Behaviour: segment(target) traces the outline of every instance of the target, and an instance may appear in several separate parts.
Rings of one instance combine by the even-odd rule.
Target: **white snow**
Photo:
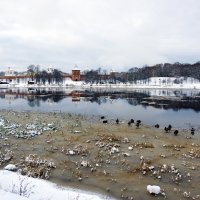
[[[31,178],[32,177],[27,177],[20,175],[17,173],[5,170],[0,170],[0,199],[3,200],[42,200],[77,200],[75,199],[84,200],[101,200],[106,199],[108,198],[104,196],[96,193],[92,193],[80,190],[64,187],[60,187],[57,185],[44,180]],[[20,188],[22,192],[20,196],[19,194]]]
[[[11,171],[17,171],[17,167],[13,164],[9,164],[3,168],[6,170]]]
[[[133,147],[131,146],[128,147],[129,150],[133,150]]]
[[[122,83],[118,82],[115,84],[106,83],[102,84],[96,84],[87,83],[83,81],[72,81],[70,78],[64,79],[63,84],[54,84],[56,83],[43,85],[44,84],[36,84],[30,85],[22,83],[10,84],[8,84],[8,87],[27,88],[31,87],[32,88],[50,88],[48,87],[55,88],[104,88],[135,89],[187,89],[200,89],[200,81],[196,79],[189,77],[150,77],[150,78],[143,80],[139,80],[133,83]]]
[[[3,119],[0,119],[0,126],[4,126],[5,124]]]
[[[84,168],[85,167],[89,166],[89,162],[84,160],[81,162],[81,164]]]
[[[71,150],[69,150],[69,154],[71,155],[75,155],[76,154],[75,151]]]
[[[110,152],[113,154],[115,153],[119,153],[119,149],[115,147],[112,147]]]
[[[148,185],[147,187],[147,191],[151,194],[159,194],[161,191],[160,186],[152,185]]]
[[[151,78],[143,80],[139,80],[135,83],[123,83],[111,84],[107,83],[101,84],[87,84],[83,82],[82,85],[83,88],[88,88],[86,87],[95,88],[108,88],[135,89],[179,89],[200,89],[200,81],[196,79],[190,77],[184,78],[186,77],[151,77]]]

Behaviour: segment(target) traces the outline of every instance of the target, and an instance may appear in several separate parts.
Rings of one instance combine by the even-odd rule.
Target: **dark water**
[[[130,118],[137,119],[141,119],[144,123],[152,125],[159,123],[162,127],[170,124],[174,127],[180,128],[196,127],[200,128],[200,91],[196,90],[140,90],[131,90],[127,91],[119,90],[85,90],[55,89],[25,89],[0,89],[0,109],[8,109],[20,111],[25,110],[48,112],[64,112],[88,115],[105,115],[107,118],[112,119],[129,120]]]

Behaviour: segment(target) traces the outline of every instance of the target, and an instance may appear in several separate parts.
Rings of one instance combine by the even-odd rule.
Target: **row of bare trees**
[[[27,69],[27,74],[31,76],[31,79],[36,81],[36,83],[40,83],[44,84],[48,83],[49,84],[54,83],[58,84],[63,82],[63,76],[64,76],[63,72],[59,71],[58,69],[54,69],[50,72],[48,72],[45,70],[40,71],[40,66],[36,65],[38,66],[33,65],[29,65]]]
[[[147,79],[151,77],[191,77],[200,80],[200,62],[197,62],[193,64],[181,63],[175,62],[177,63],[171,64],[169,63],[159,64],[152,66],[145,66],[141,68],[133,68],[129,69],[128,74],[128,80],[131,81],[142,80]]]
[[[82,76],[82,79],[89,83],[94,84],[92,83],[97,83],[101,84],[106,83],[114,84],[118,82],[126,83],[129,82],[135,82],[135,83],[139,80],[147,80],[147,82],[150,77],[192,77],[197,79],[200,80],[200,62],[197,62],[193,64],[186,64],[176,63],[172,64],[168,63],[163,64],[159,64],[152,66],[145,66],[141,68],[131,68],[126,72],[115,72],[107,73],[107,71],[100,68],[96,70],[85,71]],[[63,81],[63,72],[59,71],[60,70],[55,69],[51,72],[48,72],[45,70],[40,71],[40,67],[37,65],[38,66],[33,65],[29,65],[27,69],[28,74],[38,83],[44,83],[42,84],[49,83],[62,83]]]
[[[168,63],[163,64],[159,64],[152,66],[145,66],[141,68],[136,68],[138,67],[131,68],[126,72],[112,72],[108,74],[107,74],[105,70],[101,70],[101,68],[94,70],[86,71],[84,74],[84,78],[86,82],[95,83],[113,83],[120,82],[124,83],[131,82],[135,82],[139,81],[144,80],[148,81],[150,77],[185,77],[183,78],[191,77],[200,80],[200,62],[197,62],[193,64],[186,64],[176,63],[172,64]]]

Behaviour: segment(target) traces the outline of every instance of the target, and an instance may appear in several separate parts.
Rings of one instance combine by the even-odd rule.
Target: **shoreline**
[[[200,85],[199,83],[193,84],[168,84],[170,85],[164,84],[138,84],[126,83],[110,84],[104,83],[104,84],[86,83],[82,81],[76,81],[78,82],[70,81],[69,83],[61,84],[50,84],[45,85],[41,84],[34,84],[30,85],[26,84],[7,84],[3,85],[3,84],[0,85],[0,89],[19,88],[33,88],[37,89],[42,88],[64,88],[69,89],[67,88],[84,89],[89,89],[87,88],[96,89],[109,89],[107,88],[114,89],[165,89],[178,90],[176,89],[183,90],[200,90]]]
[[[60,185],[45,180],[30,178],[32,177],[25,177],[21,175],[16,172],[12,172],[7,170],[0,170],[0,177],[4,179],[4,183],[1,184],[0,193],[3,194],[3,200],[11,199],[10,198],[10,196],[13,196],[15,200],[16,198],[22,200],[27,197],[31,200],[32,198],[33,200],[40,199],[49,199],[66,200],[66,196],[67,196],[69,200],[72,199],[76,199],[85,200],[89,199],[94,200],[102,200],[106,198],[111,200],[115,200],[112,198],[106,197],[99,193],[96,193],[89,191],[73,188]],[[27,186],[27,191],[25,191],[20,195],[19,196],[19,192],[16,187],[14,192],[12,187],[11,189],[10,186],[16,186],[21,185],[19,184],[23,184],[22,189]],[[24,182],[19,182],[24,179]]]
[[[157,129],[143,124],[137,129],[134,123],[130,126],[125,123],[121,123],[117,125],[114,121],[108,124],[103,124],[99,116],[87,116],[65,113],[18,112],[14,111],[0,110],[0,116],[15,124],[21,124],[21,130],[28,124],[31,125],[36,121],[39,125],[43,123],[55,125],[56,129],[52,130],[46,131],[29,139],[16,138],[13,134],[2,135],[0,142],[2,146],[1,152],[4,152],[6,148],[13,151],[13,157],[9,162],[3,163],[1,167],[3,167],[8,163],[13,163],[23,167],[25,158],[31,154],[38,155],[34,158],[39,158],[52,160],[56,164],[56,169],[51,170],[50,181],[66,185],[72,185],[89,190],[93,184],[93,191],[101,191],[118,199],[124,197],[138,199],[149,199],[153,198],[146,192],[146,186],[150,184],[160,185],[165,191],[166,195],[169,199],[180,199],[186,189],[194,197],[199,194],[199,189],[194,185],[199,185],[199,178],[200,165],[197,163],[200,156],[200,150],[199,139],[196,135],[192,136],[187,132],[180,132],[177,137],[170,133],[166,133],[161,129]],[[172,164],[181,173],[182,179],[175,181],[177,174],[172,174],[171,170]],[[168,167],[165,172],[162,172],[162,165],[167,165]],[[186,176],[189,172],[190,176]],[[174,180],[170,179],[174,176]]]

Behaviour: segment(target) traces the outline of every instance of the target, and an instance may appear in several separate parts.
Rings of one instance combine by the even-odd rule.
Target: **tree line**
[[[141,80],[150,78],[151,77],[191,77],[200,80],[200,62],[199,62],[192,64],[182,64],[177,62],[177,63],[172,64],[168,63],[163,64],[159,64],[152,66],[147,66],[140,68],[133,68],[129,69],[128,74],[128,79],[131,81]]]
[[[129,82],[135,82],[135,83],[139,80],[147,80],[151,77],[191,77],[200,80],[200,61],[193,64],[181,63],[177,62],[173,64],[168,63],[162,64],[158,64],[151,66],[145,66],[141,68],[135,67],[131,68],[125,72],[115,72],[107,73],[107,71],[100,68],[94,70],[84,71],[81,76],[81,79],[91,84],[96,83],[107,83],[114,84],[118,82],[126,83]],[[32,80],[34,79],[38,83],[56,83],[58,84],[63,82],[64,73],[59,70],[55,69],[51,72],[44,70],[41,71],[39,65],[29,65],[27,68],[27,73],[31,76]],[[3,73],[0,74],[3,75]]]
[[[91,70],[84,73],[84,79],[86,82],[95,83],[113,83],[120,82],[124,83],[131,82],[136,82],[139,80],[146,80],[152,77],[189,77],[194,78],[200,80],[200,62],[197,62],[193,64],[182,64],[177,62],[177,63],[172,64],[168,63],[162,64],[157,64],[153,66],[145,66],[141,68],[136,67],[132,68],[131,68],[126,72],[112,72],[108,74],[103,70],[100,68],[96,70]]]
[[[33,65],[29,65],[27,68],[27,74],[30,75],[31,79],[36,81],[36,83],[40,83],[44,84],[48,83],[49,84],[54,83],[58,84],[63,82],[64,74],[64,73],[57,69],[54,69],[50,72],[48,72],[45,70],[40,71],[40,67],[38,66]]]

